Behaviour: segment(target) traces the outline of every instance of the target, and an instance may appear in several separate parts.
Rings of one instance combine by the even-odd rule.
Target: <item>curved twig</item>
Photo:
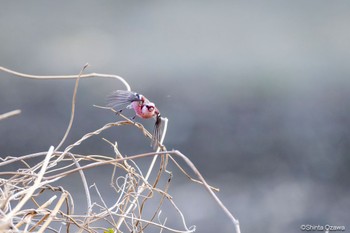
[[[86,64],[81,70],[75,83],[73,95],[72,99],[71,114],[70,120],[68,126],[64,135],[60,142],[56,148],[57,151],[60,147],[61,147],[68,135],[73,123],[75,113],[75,109],[76,97],[79,81],[81,76],[83,72],[88,66],[88,64]]]
[[[0,70],[23,78],[35,79],[39,80],[46,79],[50,80],[59,79],[76,79],[80,76],[76,75],[56,75],[58,76],[52,75],[33,75],[22,73],[8,69],[9,68],[1,67],[0,65]],[[105,74],[95,73],[91,73],[89,74],[81,75],[81,78],[92,78],[96,77],[105,78],[109,78],[116,79],[120,81],[125,85],[126,89],[126,90],[131,91],[130,85],[127,83],[125,79],[117,75]]]

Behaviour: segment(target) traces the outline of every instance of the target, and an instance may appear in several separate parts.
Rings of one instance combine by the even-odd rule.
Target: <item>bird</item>
[[[114,109],[118,107],[118,108],[126,105],[126,108],[134,110],[136,115],[132,118],[133,120],[137,116],[143,119],[148,119],[152,118],[156,119],[153,132],[152,137],[151,146],[155,149],[157,148],[161,138],[163,131],[163,121],[160,113],[158,109],[153,102],[151,102],[145,97],[141,94],[134,92],[126,90],[117,90],[107,96],[107,107],[110,107]],[[124,109],[120,109],[119,112],[120,112]]]

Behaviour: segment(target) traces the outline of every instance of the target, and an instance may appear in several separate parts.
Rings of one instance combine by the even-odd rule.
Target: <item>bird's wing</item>
[[[118,90],[107,96],[107,106],[113,108],[118,107],[122,105],[129,104],[135,101],[141,101],[141,96],[138,94],[134,92],[122,90]]]
[[[161,138],[163,133],[164,127],[164,120],[163,122],[161,115],[157,116],[152,137],[151,146],[154,148],[152,149],[157,149],[158,145],[159,146]]]

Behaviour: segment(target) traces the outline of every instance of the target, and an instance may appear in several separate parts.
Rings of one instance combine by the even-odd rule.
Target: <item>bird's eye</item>
[[[152,106],[148,106],[149,113],[150,111],[151,113],[154,109],[154,107]]]

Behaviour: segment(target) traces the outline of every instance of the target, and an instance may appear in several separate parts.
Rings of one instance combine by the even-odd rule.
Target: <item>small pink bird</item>
[[[126,104],[129,109],[133,108],[136,114],[132,119],[133,119],[137,116],[144,119],[155,118],[156,120],[154,130],[153,132],[151,145],[154,149],[157,148],[163,130],[163,126],[160,112],[155,106],[155,104],[151,102],[146,98],[142,95],[134,92],[123,90],[117,90],[107,97],[108,102],[107,106],[113,108],[121,106]]]

